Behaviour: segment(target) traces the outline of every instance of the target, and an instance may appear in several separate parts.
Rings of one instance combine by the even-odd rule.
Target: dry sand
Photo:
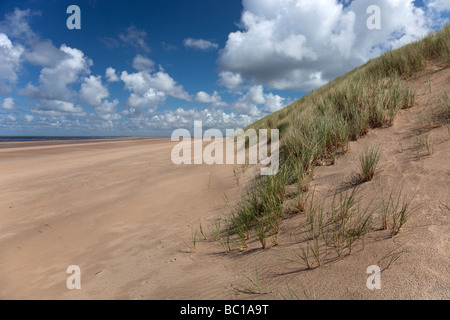
[[[196,255],[190,252],[191,229],[220,216],[220,211],[225,205],[224,194],[231,197],[237,193],[232,166],[174,166],[170,160],[171,150],[175,144],[168,139],[139,140],[21,147],[0,149],[0,220],[0,298],[64,299],[79,298],[95,299],[100,298],[164,298],[195,297],[205,286],[202,279],[215,278],[222,268],[219,263],[211,269],[211,260],[201,268],[195,267]],[[66,286],[66,270],[69,265],[79,265],[82,275],[82,291],[69,291]]]
[[[381,169],[373,181],[360,185],[361,193],[367,203],[380,201],[380,188],[402,190],[421,206],[409,220],[400,234],[392,238],[385,232],[375,230],[368,235],[364,251],[360,246],[342,260],[330,261],[320,268],[308,270],[299,262],[288,262],[299,248],[296,236],[301,233],[304,216],[288,215],[282,226],[279,245],[262,250],[256,240],[251,240],[249,250],[228,253],[213,241],[208,227],[228,209],[224,193],[231,204],[237,200],[246,178],[242,176],[239,187],[231,165],[174,166],[170,160],[170,152],[174,144],[167,139],[118,141],[57,145],[27,145],[23,147],[0,148],[0,299],[271,299],[290,298],[289,289],[300,298],[333,299],[450,299],[450,204],[449,199],[450,141],[447,129],[442,127],[433,129],[430,135],[434,144],[434,152],[430,157],[417,148],[417,142],[412,130],[418,126],[418,115],[430,113],[440,95],[450,87],[450,69],[429,68],[410,81],[417,90],[417,105],[410,109],[401,111],[393,127],[373,130],[360,141],[351,143],[349,153],[339,158],[337,164],[317,168],[313,184],[319,199],[329,200],[337,190],[345,190],[357,168],[359,155],[367,144],[379,145],[382,153]],[[385,256],[393,250],[404,251],[396,262],[381,274],[382,289],[371,291],[366,286],[366,267],[374,265],[386,266]],[[80,265],[82,289],[70,291],[66,286],[66,268],[70,265]],[[207,237],[206,241],[197,236],[196,249],[192,248],[192,230],[198,230],[200,220]],[[248,278],[259,281],[259,288],[254,288]],[[432,91],[427,90],[430,77],[432,81]],[[263,294],[253,294],[249,291],[258,291]]]

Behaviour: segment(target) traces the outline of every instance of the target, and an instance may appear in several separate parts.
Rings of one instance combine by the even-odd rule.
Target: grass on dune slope
[[[299,207],[305,209],[304,193],[308,191],[314,168],[324,161],[334,161],[338,155],[347,152],[349,141],[356,140],[367,133],[369,129],[393,124],[395,118],[400,109],[414,106],[415,94],[404,80],[426,66],[430,61],[450,67],[450,23],[447,23],[440,31],[401,48],[387,53],[375,59],[303,97],[287,107],[258,121],[247,128],[259,129],[276,128],[280,130],[281,145],[280,154],[281,160],[280,169],[277,175],[264,177],[254,182],[226,220],[228,237],[233,236],[237,238],[242,248],[246,248],[250,233],[254,233],[265,249],[268,238],[276,245],[279,225],[283,217],[283,204],[286,198],[286,186],[297,184]]]

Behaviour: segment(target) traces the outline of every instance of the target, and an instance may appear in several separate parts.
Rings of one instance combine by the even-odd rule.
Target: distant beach
[[[40,146],[60,144],[90,143],[101,141],[120,141],[129,140],[152,139],[161,139],[154,137],[143,137],[121,136],[0,136],[0,148],[8,148],[30,146]]]

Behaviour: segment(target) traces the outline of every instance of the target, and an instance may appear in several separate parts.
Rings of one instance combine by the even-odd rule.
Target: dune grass
[[[375,147],[366,147],[366,148],[363,153],[359,159],[360,161],[361,177],[364,182],[371,181],[374,177],[375,173],[378,168],[378,164],[380,160],[380,154],[379,147],[373,148]]]
[[[237,236],[241,248],[246,248],[253,230],[261,244],[261,248],[266,248],[270,239],[274,245],[278,244],[278,235],[284,215],[284,203],[286,196],[286,187],[295,184],[298,190],[298,212],[307,211],[304,199],[314,174],[314,168],[325,163],[335,163],[338,156],[349,151],[349,143],[367,134],[370,129],[385,126],[392,126],[399,111],[414,106],[416,94],[406,83],[405,79],[424,68],[429,61],[448,66],[450,59],[450,22],[438,32],[372,60],[296,101],[289,106],[254,123],[245,129],[258,129],[276,128],[280,130],[281,145],[280,152],[280,169],[277,175],[260,178],[251,185],[226,219],[228,236]],[[370,225],[367,211],[358,210],[350,216],[351,220],[343,219],[340,225],[335,225],[332,234],[326,233],[327,241],[332,241],[339,256],[345,247],[351,252],[355,241],[363,238]],[[367,182],[373,178],[379,159],[378,148],[367,151],[361,158],[361,167],[363,179]],[[402,213],[398,212],[393,223],[393,235],[399,231],[407,216],[408,206]],[[307,257],[310,267],[309,253],[314,253],[316,236],[313,236],[302,250],[301,256]],[[440,107],[447,120],[449,115],[449,100],[447,95],[441,99]],[[342,205],[351,205],[351,195],[347,195]],[[320,265],[320,257],[314,254],[313,261]]]

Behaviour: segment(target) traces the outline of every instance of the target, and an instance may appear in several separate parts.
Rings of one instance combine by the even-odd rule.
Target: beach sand
[[[175,143],[167,139],[140,139],[133,140],[62,144],[25,143],[25,147],[0,148],[0,253],[0,298],[62,299],[139,298],[185,298],[204,287],[203,278],[216,277],[222,267],[218,264],[213,269],[209,263],[202,268],[194,267],[194,251],[190,246],[192,231],[199,227],[201,221],[205,226],[220,216],[220,212],[225,206],[224,196],[237,197],[238,191],[233,174],[233,166],[184,165],[178,166],[172,164],[170,154]],[[82,290],[69,291],[66,286],[66,270],[69,265],[78,265],[81,270]]]

